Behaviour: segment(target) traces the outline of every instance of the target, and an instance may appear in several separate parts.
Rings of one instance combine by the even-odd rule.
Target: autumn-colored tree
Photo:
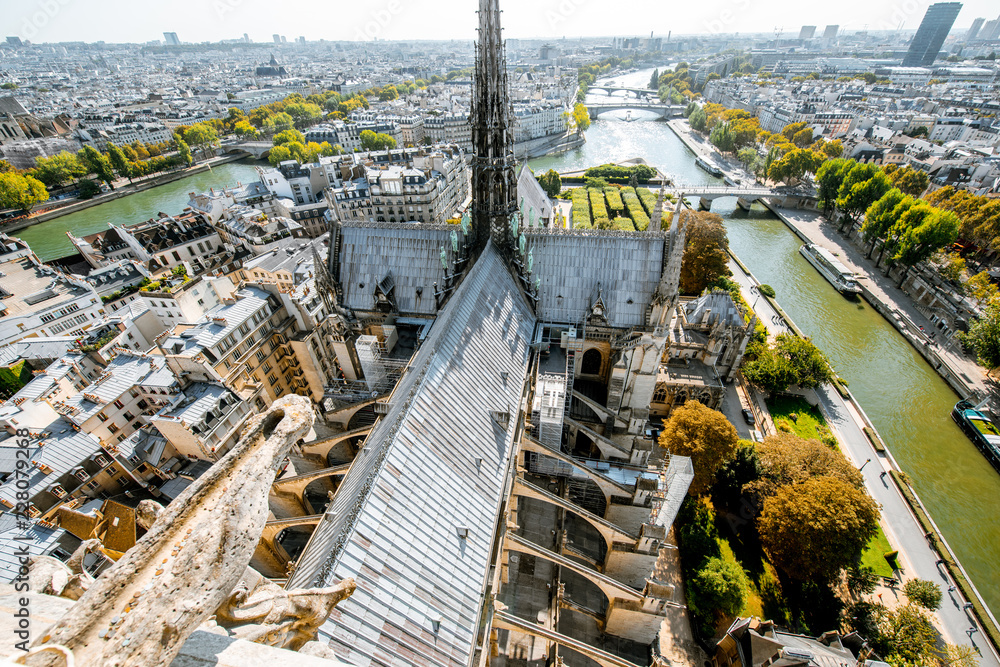
[[[804,122],[798,122],[787,125],[781,130],[781,134],[787,141],[792,142],[795,135],[808,127],[808,124]]]
[[[711,485],[717,471],[735,452],[739,439],[735,428],[722,413],[707,407],[694,399],[673,410],[660,435],[659,444],[666,454],[691,457],[694,469],[694,477],[689,492],[693,495],[704,493]]]
[[[683,210],[680,220],[685,227],[685,249],[682,261],[679,285],[680,291],[686,294],[699,294],[711,284],[721,277],[729,275],[728,237],[721,216],[708,212],[698,212]]]
[[[38,203],[48,200],[49,194],[44,184],[32,176],[13,171],[0,173],[0,207],[5,208],[19,209],[28,212]]]
[[[1000,303],[995,298],[971,321],[968,332],[958,334],[964,344],[972,348],[976,353],[978,362],[985,368],[992,371],[1000,367]]]
[[[751,493],[761,500],[774,495],[781,487],[802,482],[814,477],[826,476],[841,480],[858,489],[863,489],[863,479],[861,473],[838,451],[816,440],[806,439],[792,433],[779,432],[767,437],[755,447],[757,456],[759,477],[745,485],[744,490]]]
[[[984,305],[996,300],[1000,291],[997,286],[992,280],[988,272],[984,271],[971,276],[966,282],[965,290],[976,302],[978,306],[983,307]]]
[[[770,560],[793,578],[803,580],[822,579],[830,582],[845,568],[858,562],[864,549],[878,531],[878,510],[876,504],[866,493],[847,482],[832,477],[822,476],[782,487],[765,500],[758,524],[761,543]]]
[[[591,119],[588,111],[585,105],[581,103],[577,103],[574,107],[572,114],[573,124],[577,131],[584,132],[589,129],[591,123]]]
[[[280,146],[295,141],[305,145],[305,140],[304,136],[300,131],[293,129],[288,129],[280,132],[274,135],[272,139],[273,146]]]
[[[916,197],[920,196],[926,189],[929,183],[929,178],[927,173],[921,170],[916,170],[907,165],[901,168],[894,164],[890,164],[883,167],[883,171],[888,175],[893,186],[897,188],[906,194]]]

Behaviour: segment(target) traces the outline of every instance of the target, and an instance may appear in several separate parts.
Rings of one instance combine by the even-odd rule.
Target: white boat
[[[844,294],[857,294],[862,290],[856,281],[853,273],[829,250],[813,244],[806,244],[800,247],[800,253],[839,291]]]

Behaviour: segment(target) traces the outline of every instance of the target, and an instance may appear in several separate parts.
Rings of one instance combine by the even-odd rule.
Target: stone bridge
[[[658,114],[661,119],[665,119],[682,116],[685,106],[663,104],[659,102],[643,101],[629,102],[622,98],[621,101],[593,102],[586,103],[587,110],[591,118],[595,118],[604,112],[623,110],[636,110],[649,111]]]
[[[604,85],[596,84],[587,87],[588,92],[595,91],[601,91],[610,96],[617,92],[622,92],[631,93],[638,97],[658,97],[658,91],[640,88],[633,88],[610,85]]]
[[[763,187],[707,186],[679,186],[675,185],[665,191],[679,197],[699,197],[699,204],[702,209],[709,210],[712,202],[716,199],[726,197],[736,197],[738,205],[745,210],[749,210],[753,202],[763,198],[776,196],[775,190]]]
[[[249,141],[251,142],[228,143],[222,143],[221,150],[225,153],[245,152],[251,154],[254,158],[259,159],[266,158],[273,145],[270,141]]]
[[[305,492],[310,483],[317,480],[332,477],[342,477],[347,474],[351,464],[342,464],[342,465],[326,468],[277,480],[272,484],[272,489],[276,494],[292,496],[298,499],[307,512],[313,509],[305,496]]]

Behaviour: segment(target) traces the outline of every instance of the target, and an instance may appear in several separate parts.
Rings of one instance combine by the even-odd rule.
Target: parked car
[[[753,413],[748,409],[742,409],[742,415],[746,423],[751,426],[755,425],[755,418]]]

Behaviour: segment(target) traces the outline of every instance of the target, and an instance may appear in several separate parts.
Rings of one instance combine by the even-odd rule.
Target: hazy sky
[[[393,39],[474,39],[477,0],[336,0],[314,1],[290,0],[203,0],[140,1],[130,0],[0,0],[3,36],[14,35],[37,42],[73,41],[142,42],[162,38],[162,31],[176,31],[183,42],[215,41],[247,34],[256,42],[270,41],[273,33],[285,35],[290,41],[303,34],[308,40]],[[912,0],[846,0],[812,3],[783,0],[704,0],[696,2],[671,0],[632,0],[628,2],[610,2],[606,0],[501,0],[507,38],[548,38],[613,35],[635,36],[697,33],[772,32],[777,28],[796,35],[802,24],[839,24],[842,30],[916,28],[929,3]],[[957,18],[955,29],[968,28],[976,17],[996,18],[997,0],[968,0]]]

